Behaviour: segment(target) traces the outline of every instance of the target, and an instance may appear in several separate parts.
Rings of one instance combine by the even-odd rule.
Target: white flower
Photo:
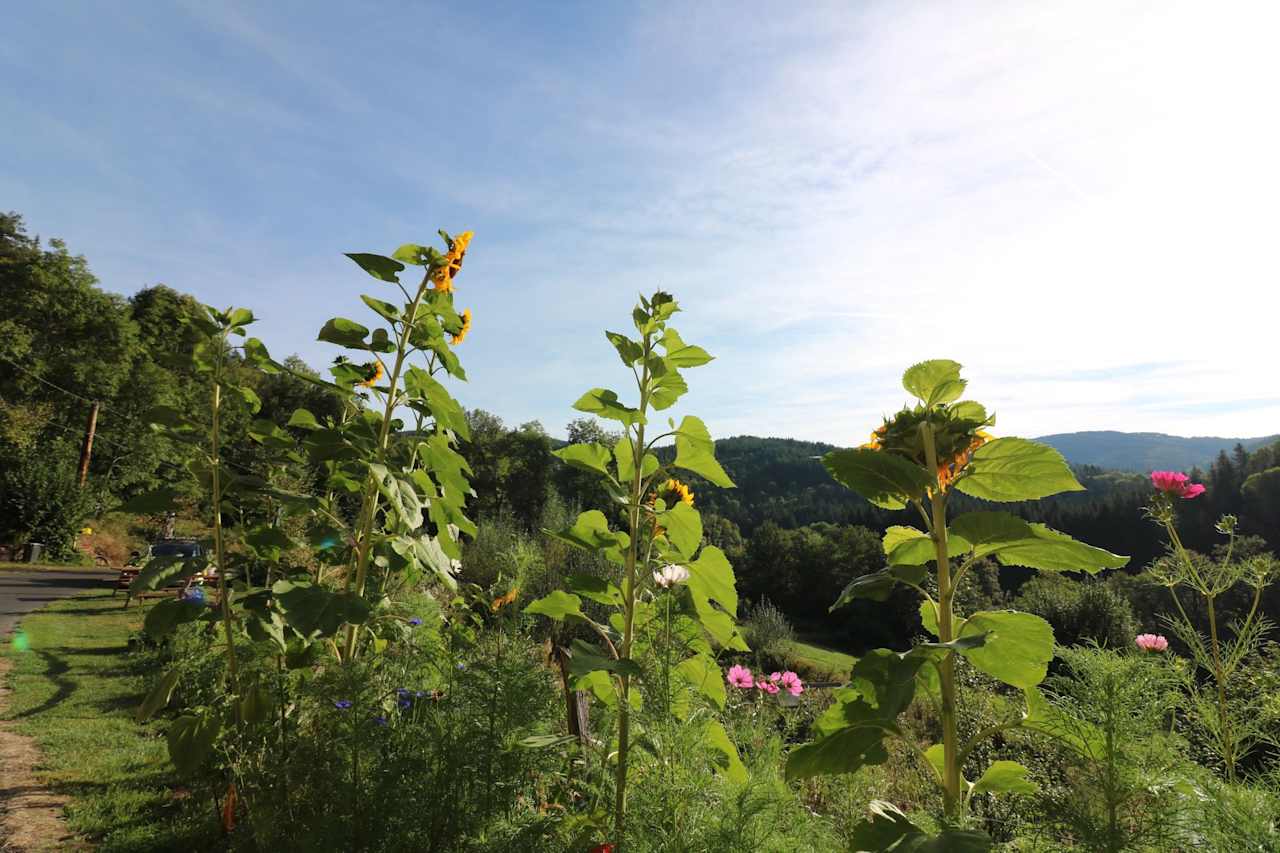
[[[681,566],[674,564],[668,564],[660,571],[653,573],[655,583],[660,587],[666,589],[685,582],[689,578],[689,573],[687,569]]]

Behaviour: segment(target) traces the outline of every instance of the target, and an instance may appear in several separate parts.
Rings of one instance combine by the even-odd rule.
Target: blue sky
[[[1000,411],[999,432],[1031,435],[1093,428],[1245,436],[1280,432],[1280,391],[1272,343],[1280,299],[1273,212],[1280,189],[1280,120],[1272,106],[1280,62],[1269,41],[1279,17],[1273,4],[1087,3],[878,3],[815,5],[784,15],[775,4],[429,4],[46,2],[9,10],[0,47],[0,206],[23,213],[31,230],[85,254],[105,287],[125,294],[160,281],[216,304],[251,306],[270,349],[324,365],[334,353],[313,336],[329,316],[364,317],[358,294],[388,295],[341,255],[428,240],[438,228],[476,231],[457,299],[475,313],[475,329],[460,350],[472,381],[454,390],[465,405],[494,411],[512,424],[536,418],[560,434],[581,391],[626,380],[602,330],[625,327],[637,292],[666,288],[681,300],[680,331],[719,357],[689,376],[693,390],[678,410],[703,415],[716,435],[763,433],[852,443],[904,400],[897,377],[915,359],[950,356],[965,363],[974,396]]]

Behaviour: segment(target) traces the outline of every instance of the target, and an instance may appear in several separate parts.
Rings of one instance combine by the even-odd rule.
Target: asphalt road
[[[43,570],[39,571],[0,570],[0,636],[7,635],[16,627],[22,616],[40,608],[51,602],[77,593],[86,589],[106,589],[114,575],[100,572]]]

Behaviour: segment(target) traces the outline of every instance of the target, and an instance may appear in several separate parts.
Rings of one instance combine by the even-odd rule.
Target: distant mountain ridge
[[[1056,448],[1072,465],[1090,465],[1113,470],[1144,472],[1155,470],[1189,470],[1194,467],[1207,468],[1221,451],[1231,452],[1238,442],[1248,451],[1279,441],[1280,435],[1250,438],[1206,437],[1185,437],[1156,433],[1131,433],[1116,431],[1085,431],[1044,436],[1035,439]]]

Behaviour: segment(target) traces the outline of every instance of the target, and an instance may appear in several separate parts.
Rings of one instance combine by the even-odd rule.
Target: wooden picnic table
[[[137,566],[124,566],[119,569],[113,592],[113,597],[122,590],[126,591],[125,609],[134,599],[180,597],[194,587],[202,587],[207,583],[215,582],[217,578],[216,569],[209,569],[195,574],[179,582],[170,584],[157,590],[147,590],[136,594],[132,592],[131,585],[142,569]]]

